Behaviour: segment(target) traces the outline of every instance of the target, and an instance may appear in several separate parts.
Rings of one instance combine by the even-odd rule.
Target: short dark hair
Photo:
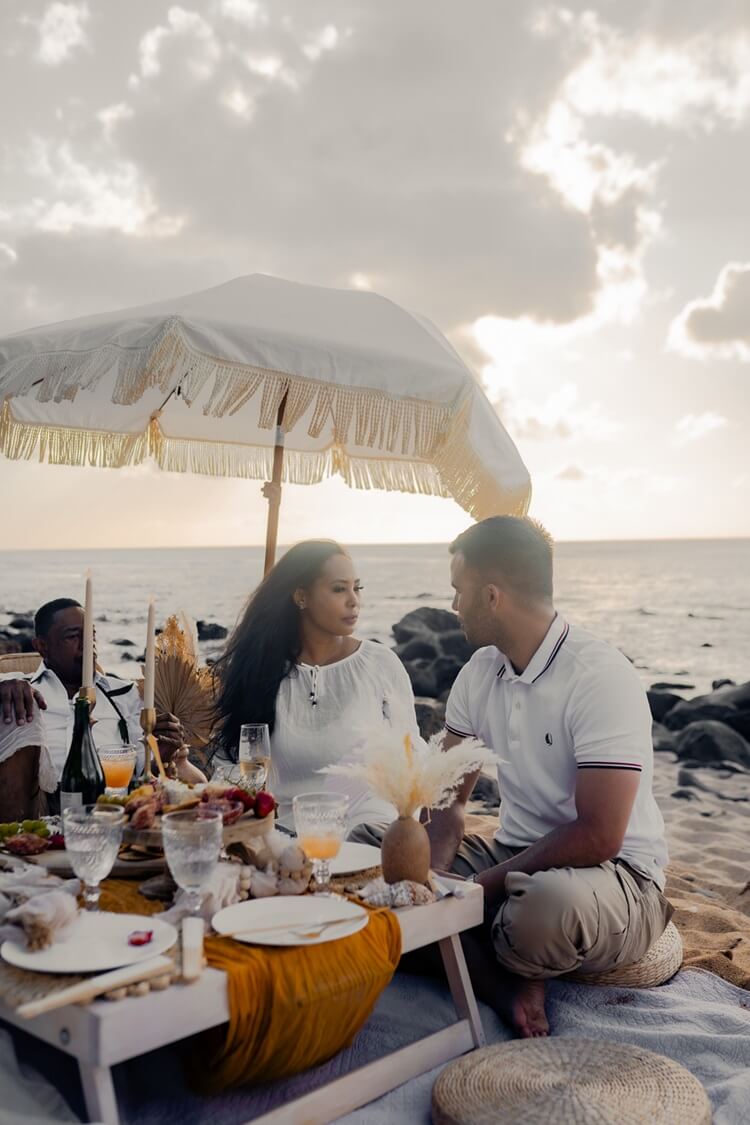
[[[553,539],[541,524],[527,517],[495,516],[477,523],[459,535],[449,547],[451,554],[461,553],[469,565],[485,573],[493,573],[501,577],[513,591],[528,600],[551,599],[553,594]]]
[[[72,608],[81,608],[80,603],[74,599],[68,598],[58,598],[47,603],[38,609],[34,619],[35,627],[35,633],[37,637],[46,637],[53,624],[55,615],[62,610]]]

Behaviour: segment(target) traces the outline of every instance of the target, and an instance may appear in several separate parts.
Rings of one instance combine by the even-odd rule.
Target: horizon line
[[[172,542],[164,545],[75,547],[0,547],[0,554],[13,554],[27,552],[136,551],[211,550],[253,550],[265,548],[265,542],[241,544],[218,544],[190,543],[176,544]],[[733,542],[750,540],[750,534],[735,535],[679,536],[647,537],[554,539],[554,545],[661,543]],[[452,540],[432,540],[428,541],[374,541],[347,542],[346,546],[354,548],[389,547],[447,547]],[[289,549],[294,543],[278,544],[278,551]]]

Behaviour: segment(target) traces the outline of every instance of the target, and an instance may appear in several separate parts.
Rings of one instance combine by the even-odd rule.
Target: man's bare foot
[[[529,980],[517,978],[518,982],[510,999],[509,1010],[510,1022],[520,1038],[545,1037],[549,1035],[549,1025],[545,1011],[545,982],[541,980]]]

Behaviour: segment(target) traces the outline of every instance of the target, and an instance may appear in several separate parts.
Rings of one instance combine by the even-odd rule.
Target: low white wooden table
[[[78,1061],[89,1120],[107,1125],[118,1125],[119,1118],[111,1071],[112,1066],[229,1021],[226,979],[224,972],[207,968],[197,982],[116,1002],[98,1001],[86,1006],[70,1006],[29,1020],[18,1018],[13,1009],[0,1002],[0,1018],[63,1050]],[[483,915],[483,890],[475,884],[461,884],[462,898],[449,897],[431,904],[396,911],[401,926],[403,954],[438,941],[458,1018],[453,1024],[351,1072],[254,1120],[254,1125],[317,1125],[324,1125],[439,1065],[484,1044],[483,1029],[458,934],[481,923]]]

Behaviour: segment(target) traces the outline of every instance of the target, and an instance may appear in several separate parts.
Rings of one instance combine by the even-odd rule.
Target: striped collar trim
[[[569,633],[569,625],[560,615],[556,614],[545,637],[524,671],[518,678],[526,684],[532,684],[537,682],[553,664],[561,649]]]

